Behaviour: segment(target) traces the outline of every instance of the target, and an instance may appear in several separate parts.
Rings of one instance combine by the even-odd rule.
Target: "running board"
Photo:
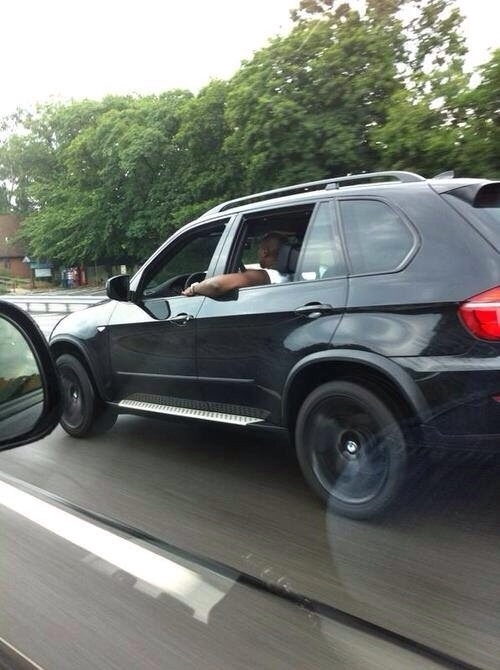
[[[168,398],[162,399],[161,396],[141,400],[138,396],[124,399],[118,403],[118,407],[123,410],[146,412],[153,414],[177,416],[184,418],[196,419],[243,426],[264,422],[266,417],[264,413],[252,408],[211,403],[195,402],[183,402],[182,406],[165,402]],[[257,414],[251,417],[250,413]],[[246,409],[248,413],[243,413]]]

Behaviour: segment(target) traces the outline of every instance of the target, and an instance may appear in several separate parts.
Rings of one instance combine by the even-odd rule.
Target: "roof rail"
[[[205,214],[211,214],[224,211],[241,204],[263,201],[281,196],[304,193],[311,191],[324,189],[327,190],[339,188],[339,183],[346,182],[360,182],[389,177],[402,183],[425,181],[423,177],[415,173],[403,171],[380,171],[382,172],[365,173],[354,175],[348,175],[298,184],[262,192],[223,202],[206,212]]]

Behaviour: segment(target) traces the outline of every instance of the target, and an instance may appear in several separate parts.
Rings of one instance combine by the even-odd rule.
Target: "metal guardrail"
[[[63,314],[78,311],[108,299],[104,296],[78,295],[68,295],[68,296],[44,294],[45,295],[2,295],[1,299],[12,303],[30,313],[35,314]]]

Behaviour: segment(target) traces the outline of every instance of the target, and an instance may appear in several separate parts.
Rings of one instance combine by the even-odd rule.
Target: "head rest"
[[[274,267],[280,274],[294,274],[295,272],[299,255],[299,250],[284,242],[280,247]]]

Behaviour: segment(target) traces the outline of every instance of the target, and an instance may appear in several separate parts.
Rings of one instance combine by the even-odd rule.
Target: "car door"
[[[229,411],[253,415],[279,423],[281,394],[288,374],[295,363],[306,355],[327,348],[343,314],[347,297],[347,283],[343,253],[338,232],[334,208],[327,199],[304,207],[260,211],[249,216],[243,216],[239,224],[240,233],[233,245],[233,267],[239,266],[238,246],[246,248],[245,236],[253,227],[260,231],[275,230],[295,235],[300,245],[298,264],[294,269],[293,280],[289,282],[242,288],[232,300],[219,300],[208,298],[203,302],[197,317],[197,352],[199,376],[205,400],[232,406]]]
[[[131,283],[132,302],[117,303],[108,327],[110,360],[113,382],[113,395],[116,400],[123,401],[139,394],[144,398],[145,394],[171,399],[199,399],[201,395],[197,375],[195,351],[196,319],[203,300],[201,296],[189,298],[180,294],[191,275],[202,279],[216,262],[225,233],[226,220],[193,227],[177,237],[140,270]]]

